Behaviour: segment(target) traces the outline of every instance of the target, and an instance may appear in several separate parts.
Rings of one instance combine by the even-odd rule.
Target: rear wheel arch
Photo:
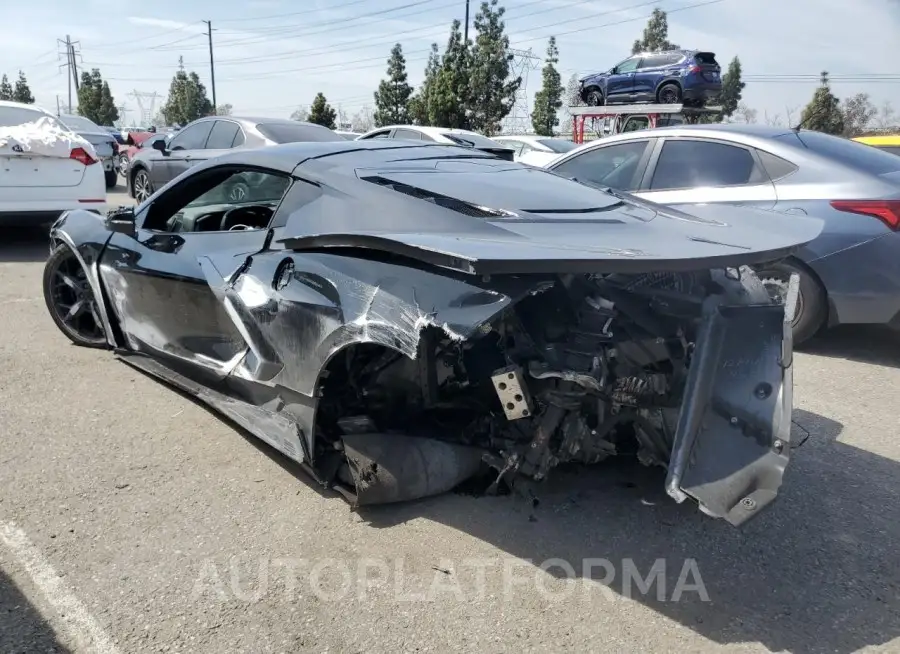
[[[834,309],[826,287],[817,272],[810,266],[795,256],[789,256],[768,266],[786,265],[794,269],[801,274],[801,291],[804,295],[804,311],[810,312],[810,322],[805,325],[798,324],[794,326],[795,345],[799,345],[816,335],[824,328],[834,324],[836,317]],[[757,272],[760,278],[764,279],[766,266],[757,266]]]
[[[664,87],[669,86],[673,86],[677,88],[679,96],[683,98],[684,88],[682,84],[679,80],[673,78],[669,78],[661,81],[657,86],[655,90],[655,99],[659,102],[659,96],[660,92]]]

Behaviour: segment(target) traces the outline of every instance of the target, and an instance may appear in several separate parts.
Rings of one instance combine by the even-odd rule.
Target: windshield
[[[578,146],[574,142],[563,139],[549,138],[547,139],[538,139],[537,142],[542,145],[557,153],[562,153],[567,152]]]
[[[42,118],[49,118],[53,122],[60,126],[55,118],[39,110],[17,107],[0,107],[0,127],[9,127],[16,126],[36,121]]]
[[[478,134],[470,133],[449,133],[442,133],[441,136],[445,137],[457,144],[468,147],[498,149],[496,148],[511,149],[505,145]]]
[[[900,171],[900,158],[877,148],[844,138],[813,131],[803,131],[799,133],[792,132],[775,137],[799,147],[805,147],[815,153],[829,158],[854,169],[876,175],[881,175]]]
[[[101,128],[87,118],[76,116],[67,116],[61,119],[64,124],[74,131],[103,132]]]
[[[259,132],[266,138],[278,144],[297,142],[323,142],[344,140],[337,134],[324,126],[302,123],[281,122],[277,123],[263,123],[256,126]]]

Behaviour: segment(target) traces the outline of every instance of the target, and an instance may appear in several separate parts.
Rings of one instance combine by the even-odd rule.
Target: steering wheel
[[[246,225],[246,222],[254,222],[252,218],[259,218],[259,226],[256,228],[263,229],[267,225],[273,211],[270,208],[262,206],[247,206],[245,207],[235,207],[225,212],[222,217],[220,223],[220,231],[230,231],[235,227],[242,226],[246,229],[252,228]]]

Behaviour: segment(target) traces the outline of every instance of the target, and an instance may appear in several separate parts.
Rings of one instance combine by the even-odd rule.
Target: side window
[[[173,151],[180,150],[196,150],[204,148],[214,122],[209,120],[190,125],[175,135],[171,141],[169,149]]]
[[[238,128],[231,146],[233,148],[239,147],[245,143],[245,137],[242,129],[238,125]]]
[[[754,159],[750,152],[746,149],[712,141],[688,140],[669,140],[665,142],[654,172],[650,187],[651,190],[675,189],[684,189],[700,187],[710,187],[733,186],[762,181]]]
[[[214,124],[206,143],[206,149],[212,149],[216,150],[229,149],[232,147],[235,137],[239,130],[238,125],[232,121],[218,120]]]
[[[618,74],[628,73],[636,70],[640,61],[639,58],[631,58],[620,63],[616,68]]]
[[[684,54],[675,53],[665,55],[665,61],[663,65],[673,65],[678,64],[682,62],[684,58]]]
[[[599,147],[567,160],[553,169],[555,173],[578,180],[626,191],[632,190],[636,187],[635,178],[643,155],[650,140],[641,140]]]
[[[419,136],[422,141],[431,142],[436,142],[435,139],[428,135],[420,132]]]
[[[377,132],[366,137],[365,136],[365,140],[372,139],[384,139],[390,137],[390,130],[385,130],[383,131]]]
[[[627,119],[622,131],[622,133],[642,130],[650,127],[650,122],[648,117],[644,116],[632,116]]]
[[[651,55],[643,59],[640,66],[641,69],[654,68],[662,66],[667,63],[667,55]]]
[[[400,139],[421,140],[420,133],[416,131],[412,130],[402,129],[396,129],[394,132],[393,138]]]
[[[799,168],[789,161],[765,151],[757,150],[757,153],[764,168],[772,181],[776,181],[789,175]]]
[[[278,172],[242,168],[231,165],[208,169],[188,178],[180,184],[163,194],[150,205],[143,227],[150,230],[181,233],[262,230],[266,229],[278,205],[291,184],[291,176]]]
[[[502,146],[507,147],[513,150],[514,155],[518,155],[522,154],[525,143],[521,141],[513,140],[509,139],[505,139],[500,142]]]

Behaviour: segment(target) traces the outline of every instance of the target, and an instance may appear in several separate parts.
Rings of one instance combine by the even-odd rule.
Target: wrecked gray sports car
[[[770,298],[748,266],[778,259],[819,235],[819,221],[739,208],[698,206],[689,214],[588,187],[559,176],[462,147],[385,141],[295,144],[229,154],[193,167],[134,209],[122,209],[103,219],[90,212],[66,212],[52,228],[52,253],[45,267],[44,290],[49,313],[63,333],[78,345],[113,349],[124,361],[192,394],[302,465],[320,483],[341,492],[356,505],[410,500],[451,490],[465,482],[488,493],[530,489],[562,463],[595,464],[613,455],[629,455],[666,470],[666,490],[677,502],[693,497],[704,512],[738,525],[775,498],[790,454],[792,355],[790,319],[797,284],[782,306]]]

